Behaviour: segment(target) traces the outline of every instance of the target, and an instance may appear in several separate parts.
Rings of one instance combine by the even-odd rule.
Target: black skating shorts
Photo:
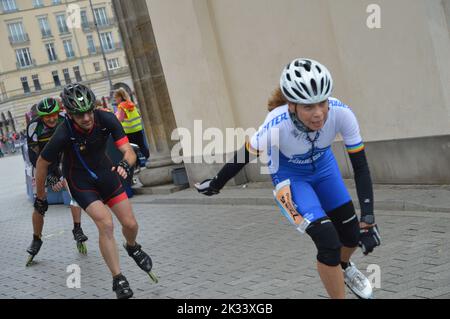
[[[67,181],[72,198],[76,201],[81,208],[85,210],[92,203],[99,200],[110,207],[112,207],[118,203],[128,198],[128,197],[123,187],[121,179],[116,172],[112,172],[110,168],[102,168],[104,169],[94,171],[98,178],[96,181],[86,170],[73,170],[67,173]]]

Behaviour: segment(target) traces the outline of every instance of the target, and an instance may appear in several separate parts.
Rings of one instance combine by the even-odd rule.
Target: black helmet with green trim
[[[96,99],[95,95],[92,90],[85,86],[79,83],[69,84],[64,87],[61,96],[63,104],[65,108],[69,114],[79,114],[89,112],[95,109],[95,105]]]
[[[39,102],[36,107],[37,115],[41,117],[52,114],[61,112],[60,111],[60,106],[57,100],[53,98],[45,98]]]

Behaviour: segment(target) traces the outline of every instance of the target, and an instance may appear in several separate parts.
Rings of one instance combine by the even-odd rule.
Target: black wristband
[[[129,164],[126,160],[123,159],[119,162],[118,166],[122,167],[126,172],[129,176],[131,172],[131,168]]]
[[[48,203],[47,199],[43,199],[43,200],[40,199],[36,196],[35,198],[34,205],[33,205],[36,210],[39,214],[44,215],[45,213],[48,209]]]

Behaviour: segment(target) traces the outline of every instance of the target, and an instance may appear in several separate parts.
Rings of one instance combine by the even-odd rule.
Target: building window
[[[119,59],[117,58],[113,58],[115,59],[110,59],[107,61],[108,65],[108,69],[111,70],[117,69],[120,68]]]
[[[63,43],[64,48],[66,55],[67,58],[73,58],[75,55],[72,44],[71,40],[64,40]]]
[[[47,17],[41,17],[37,19],[40,27],[41,33],[43,38],[52,36],[49,24]]]
[[[22,22],[18,22],[14,23],[10,23],[7,25],[8,27],[10,38],[10,42],[13,43],[28,41],[28,36],[24,31],[23,25]]]
[[[86,10],[81,10],[80,12],[82,27],[84,29],[89,29],[90,26],[89,25],[87,14]]]
[[[93,64],[95,72],[99,72],[101,71],[100,67],[100,63],[98,62],[94,62]]]
[[[90,54],[95,54],[96,52],[95,44],[94,39],[92,35],[87,35],[87,36],[88,52]]]
[[[55,87],[60,87],[61,85],[60,79],[59,78],[58,71],[52,71],[53,80],[54,80]]]
[[[33,6],[36,8],[44,6],[43,1],[44,0],[33,0]]]
[[[17,62],[18,67],[27,67],[32,65],[33,63],[29,49],[30,48],[23,48],[15,51],[16,52]]]
[[[53,62],[57,60],[57,57],[56,52],[54,47],[54,43],[47,43],[46,46],[45,44],[48,55],[50,63],[51,62]]]
[[[73,69],[75,76],[77,82],[81,82],[82,80],[81,74],[80,73],[79,66],[75,66],[74,68],[73,66]]]
[[[58,5],[61,4],[61,0],[52,0],[52,4],[54,5]]]
[[[30,93],[30,88],[28,82],[27,77],[21,77],[20,79],[23,87],[24,93]]]
[[[1,0],[3,12],[8,12],[17,11],[17,8],[15,0]]]
[[[66,18],[64,14],[61,14],[56,16],[58,28],[60,33],[62,34],[69,33],[69,31],[66,22]]]
[[[64,70],[63,68],[63,73],[66,85],[71,83],[71,77],[70,79],[69,69],[65,68]]]
[[[107,32],[103,33],[100,33],[101,44],[103,48],[106,51],[110,51],[115,49],[114,44],[112,36],[112,32]]]
[[[104,8],[95,8],[94,11],[95,20],[98,26],[104,26],[109,24],[108,19],[106,13],[106,9]]]
[[[39,79],[37,73],[36,75],[32,75],[32,78],[35,89],[35,91],[40,91],[41,89],[41,87]]]

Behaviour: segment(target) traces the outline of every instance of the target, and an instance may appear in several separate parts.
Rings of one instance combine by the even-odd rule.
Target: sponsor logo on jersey
[[[258,138],[268,131],[270,128],[280,124],[282,122],[289,119],[288,114],[287,112],[284,113],[279,115],[275,117],[265,125],[264,126],[258,134],[257,136]]]
[[[340,107],[349,108],[348,106],[339,100],[337,99],[329,99],[329,106],[335,106]]]
[[[313,160],[314,162],[323,156],[322,155],[331,147],[327,147],[325,148],[317,148],[315,151],[313,156],[311,158],[311,152],[305,153],[307,154],[294,155],[290,158],[288,160],[289,163],[300,165],[311,164]]]

